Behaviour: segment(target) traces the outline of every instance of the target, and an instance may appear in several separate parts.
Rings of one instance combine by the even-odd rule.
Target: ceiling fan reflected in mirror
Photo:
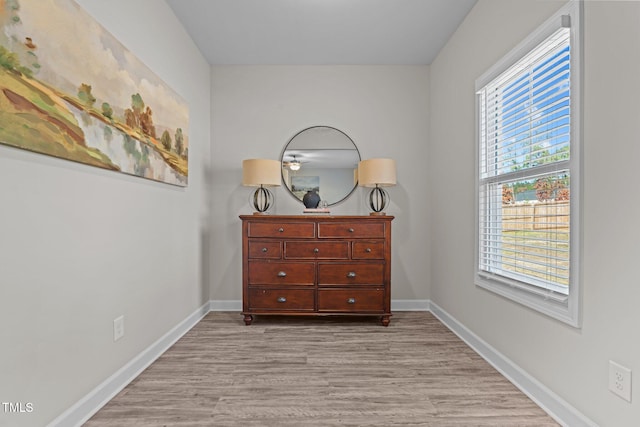
[[[295,155],[293,155],[291,161],[285,161],[284,160],[283,165],[293,171],[298,171],[301,167],[302,162],[298,161]]]

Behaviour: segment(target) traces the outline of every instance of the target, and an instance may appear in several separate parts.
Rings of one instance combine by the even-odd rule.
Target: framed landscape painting
[[[308,191],[314,191],[318,193],[320,192],[320,180],[319,176],[305,176],[297,175],[291,177],[291,190],[294,195],[301,200]]]
[[[186,186],[188,181],[188,107],[185,101],[130,52],[76,3],[72,0],[0,0],[0,144],[6,145],[175,185]]]

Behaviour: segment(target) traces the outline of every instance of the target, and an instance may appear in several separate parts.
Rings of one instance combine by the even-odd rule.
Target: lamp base
[[[369,214],[374,215],[385,215],[383,211],[387,205],[389,201],[389,197],[387,192],[376,184],[375,188],[372,188],[368,198],[369,200],[369,206],[372,212]]]
[[[266,214],[273,205],[274,199],[273,193],[267,188],[262,185],[256,189],[254,193],[252,198],[253,206],[256,211],[254,214]]]

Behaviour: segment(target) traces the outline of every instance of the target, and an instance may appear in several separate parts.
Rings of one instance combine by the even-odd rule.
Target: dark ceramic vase
[[[303,197],[303,204],[304,204],[306,208],[310,208],[314,209],[317,208],[320,202],[320,197],[315,191],[311,190],[310,189]]]

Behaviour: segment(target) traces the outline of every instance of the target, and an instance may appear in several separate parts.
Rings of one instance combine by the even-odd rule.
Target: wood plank
[[[239,313],[212,312],[86,423],[88,427],[127,426],[336,426],[340,425],[365,426],[557,426],[557,423],[428,312],[398,312],[389,328],[382,328],[369,318],[347,317],[307,318],[279,316],[259,316],[251,326],[245,326]]]

